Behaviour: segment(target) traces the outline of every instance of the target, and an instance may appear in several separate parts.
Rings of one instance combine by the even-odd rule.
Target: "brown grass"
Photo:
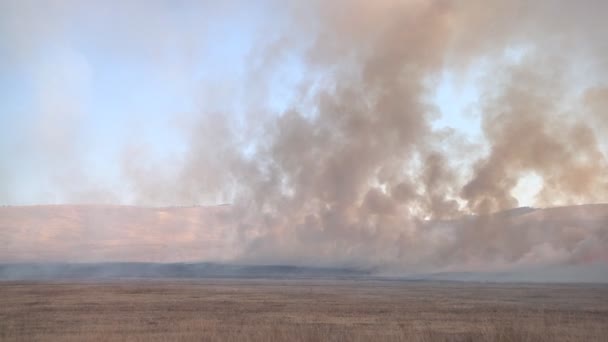
[[[608,341],[608,286],[528,285],[501,285],[389,281],[269,281],[205,280],[194,282],[181,281],[86,283],[0,283],[0,341],[26,340],[63,341],[99,340],[104,341],[156,341],[175,340],[208,341]]]

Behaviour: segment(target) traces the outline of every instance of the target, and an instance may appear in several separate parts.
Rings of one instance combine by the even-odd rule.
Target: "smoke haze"
[[[457,270],[496,271],[529,267],[608,263],[608,209],[604,206],[574,206],[608,201],[608,145],[604,134],[608,128],[608,30],[606,1],[439,1],[381,1],[262,1],[257,7],[240,1],[220,6],[205,2],[136,2],[5,1],[0,7],[1,49],[7,56],[4,69],[26,70],[36,97],[23,120],[13,119],[19,136],[1,140],[0,197],[5,204],[19,204],[22,191],[33,192],[30,203],[92,203],[164,206],[223,203],[232,205],[195,214],[192,209],[170,209],[162,224],[145,220],[162,220],[164,209],[126,208],[121,217],[73,211],[79,234],[65,233],[66,224],[56,224],[53,231],[12,222],[7,208],[2,217],[4,261],[102,261],[131,260],[156,261],[204,260],[252,263],[375,268],[389,273]],[[145,64],[167,88],[188,98],[188,105],[167,106],[161,130],[143,113],[127,123],[128,137],[108,151],[99,152],[103,142],[91,142],[83,121],[96,110],[87,98],[96,93],[95,82],[100,72],[67,31],[83,25],[96,48],[115,64]],[[446,115],[433,97],[448,73],[458,83],[473,83],[476,93],[470,114],[479,121],[479,137],[436,123]],[[223,47],[222,36],[248,40],[230,67],[199,71],[197,64],[214,50]],[[542,180],[532,195],[535,207],[571,207],[520,212],[517,186],[530,175]],[[124,254],[83,250],[73,239],[83,239],[107,248],[109,242],[130,246]],[[24,242],[43,233],[67,236],[48,238],[48,256],[24,249]],[[34,192],[24,183],[39,178],[47,191]],[[20,222],[36,215],[34,206],[18,214]],[[19,116],[20,112],[1,109],[3,117]],[[52,207],[37,208],[50,220]],[[111,229],[124,224],[124,232]]]

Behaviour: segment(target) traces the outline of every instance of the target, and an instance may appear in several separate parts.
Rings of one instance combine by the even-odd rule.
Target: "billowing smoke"
[[[129,149],[122,160],[123,182],[129,185],[136,204],[191,204],[205,201],[233,203],[229,216],[222,219],[224,235],[236,252],[236,260],[252,263],[277,263],[374,267],[393,270],[495,269],[547,263],[569,264],[591,259],[608,260],[607,215],[573,219],[543,219],[541,214],[504,211],[520,206],[513,192],[522,177],[532,174],[543,180],[535,201],[539,207],[603,202],[608,198],[608,164],[604,134],[608,126],[607,78],[608,74],[608,25],[603,21],[608,5],[606,1],[334,1],[275,3],[271,5],[289,25],[276,25],[282,30],[263,29],[258,36],[243,77],[243,93],[233,92],[233,97],[215,96],[223,101],[236,101],[244,109],[234,116],[214,107],[204,94],[199,116],[186,135],[186,153],[170,163],[144,160],[146,154]],[[443,74],[448,71],[464,79],[473,69],[484,75],[475,81],[480,90],[475,106],[480,114],[482,141],[473,142],[457,131],[433,126],[442,113],[432,98]],[[271,104],[275,71],[288,59],[297,58],[305,72],[283,109],[276,111]],[[239,6],[228,6],[225,12],[236,11]],[[172,48],[163,40],[162,48]]]
[[[535,3],[494,3],[434,1],[426,2],[332,2],[312,9],[313,18],[301,17],[302,23],[316,21],[321,24],[306,54],[306,63],[329,74],[323,86],[307,87],[312,104],[293,107],[266,124],[265,142],[250,159],[229,167],[240,188],[235,202],[239,223],[237,230],[246,237],[244,259],[271,262],[278,259],[289,262],[403,266],[430,265],[441,267],[457,264],[512,264],[532,259],[573,258],[580,241],[566,243],[567,235],[555,222],[553,227],[512,227],[499,219],[480,219],[445,227],[429,223],[470,214],[487,214],[518,206],[512,191],[526,173],[538,174],[544,181],[537,202],[542,205],[569,204],[603,201],[608,193],[608,169],[598,141],[601,137],[584,118],[585,95],[572,75],[582,62],[601,69],[603,52],[589,38],[590,30],[607,30],[595,17],[598,3],[589,3],[586,11],[577,6],[571,14],[562,14],[554,8],[570,4],[557,2]],[[466,146],[448,132],[433,130],[431,123],[438,109],[428,100],[435,79],[447,67],[458,68],[486,58],[490,59],[479,104],[489,153],[470,161],[471,173],[463,172],[461,161],[453,158]],[[508,57],[510,42],[525,49],[518,61]],[[601,227],[568,227],[585,231],[584,240],[604,231]]]

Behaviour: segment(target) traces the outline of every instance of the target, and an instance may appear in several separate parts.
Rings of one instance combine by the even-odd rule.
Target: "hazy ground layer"
[[[134,340],[138,341],[161,340],[254,340],[259,341],[374,340],[433,341],[437,340],[566,341],[605,341],[608,336],[608,285],[528,285],[385,281],[306,280],[202,280],[198,281],[121,281],[101,283],[28,283],[0,282],[0,340]]]

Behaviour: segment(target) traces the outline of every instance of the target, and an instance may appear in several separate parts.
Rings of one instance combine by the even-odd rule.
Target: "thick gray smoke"
[[[311,21],[320,24],[306,51],[306,62],[328,74],[325,86],[305,88],[312,104],[307,107],[295,105],[278,118],[266,123],[265,142],[251,159],[227,166],[240,188],[235,200],[238,230],[244,237],[246,248],[243,259],[264,262],[283,260],[290,263],[378,265],[401,267],[491,264],[495,266],[540,261],[571,259],[595,239],[594,250],[607,246],[603,226],[566,227],[586,231],[576,242],[567,241],[570,231],[563,233],[558,223],[551,227],[512,227],[499,220],[481,219],[445,227],[427,222],[473,214],[486,214],[518,206],[512,192],[521,177],[530,172],[544,179],[538,198],[540,206],[604,201],[608,193],[608,168],[600,147],[601,131],[596,131],[585,115],[588,97],[584,82],[592,77],[576,75],[583,64],[593,72],[605,75],[605,48],[600,37],[608,32],[598,15],[606,4],[596,1],[574,6],[568,2],[476,2],[472,1],[356,2],[321,3],[300,17],[298,28]],[[453,160],[464,147],[448,132],[432,130],[431,122],[437,110],[428,99],[436,79],[444,68],[460,68],[488,58],[480,105],[484,132],[489,148],[488,154],[472,162],[471,173],[463,172],[461,160]],[[507,56],[514,46],[524,50],[518,61]],[[594,106],[590,116],[602,122],[601,110]]]
[[[608,198],[608,165],[604,133],[608,127],[608,77],[608,27],[603,17],[608,11],[608,1],[585,1],[393,1],[331,1],[278,3],[273,6],[290,23],[277,32],[261,30],[246,73],[244,93],[227,100],[240,101],[248,114],[237,118],[201,109],[201,119],[190,129],[185,155],[173,172],[146,163],[127,153],[122,166],[125,183],[130,184],[137,202],[193,204],[206,199],[233,203],[230,216],[222,221],[224,233],[240,262],[377,267],[389,270],[494,269],[548,263],[573,263],[592,260],[608,261],[607,218],[549,221],[532,218],[520,223],[516,218],[490,214],[519,206],[513,192],[521,178],[532,173],[543,180],[536,202],[540,206],[603,202]],[[457,132],[432,126],[441,113],[431,98],[444,71],[464,75],[474,67],[484,72],[478,82],[480,97],[475,105],[481,116],[484,142],[471,143]],[[286,110],[273,114],[268,101],[275,68],[296,53],[310,76],[304,76]],[[239,6],[229,6],[225,11],[237,11]]]

